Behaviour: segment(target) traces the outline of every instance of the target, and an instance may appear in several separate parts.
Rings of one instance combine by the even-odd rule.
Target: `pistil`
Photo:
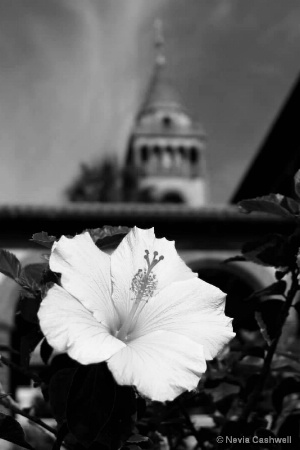
[[[159,252],[155,251],[153,254],[153,259],[150,263],[149,254],[149,250],[145,250],[145,259],[147,264],[147,268],[139,269],[133,278],[131,285],[131,290],[134,295],[133,300],[134,302],[128,316],[125,320],[121,327],[116,334],[117,338],[123,341],[128,341],[129,336],[137,320],[139,307],[142,302],[147,303],[149,299],[153,296],[157,283],[156,275],[152,272],[154,267],[162,260],[164,259],[164,255],[157,258]],[[139,310],[143,309],[144,304]]]

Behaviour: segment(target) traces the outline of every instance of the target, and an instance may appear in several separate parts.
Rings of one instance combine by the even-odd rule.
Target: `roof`
[[[186,110],[181,103],[178,94],[174,89],[171,82],[170,78],[167,76],[166,71],[165,63],[156,63],[153,74],[146,93],[144,101],[139,112],[138,117],[139,118],[145,114],[158,110],[162,109],[166,110],[186,112]]]
[[[154,69],[144,100],[138,113],[136,121],[135,134],[152,135],[163,135],[176,136],[180,135],[189,136],[204,136],[204,132],[201,126],[193,121],[187,110],[183,105],[177,91],[175,90],[170,76],[167,72],[166,59],[161,53],[156,58]]]
[[[40,206],[36,205],[4,205],[0,206],[0,246],[6,246],[35,247],[35,244],[27,242],[35,232],[45,231],[56,236],[79,233],[88,228],[95,228],[107,225],[117,226],[122,225],[146,228],[154,227],[158,238],[163,236],[175,240],[179,247],[194,249],[235,248],[239,249],[244,241],[272,232],[280,232],[290,230],[293,226],[289,221],[262,214],[241,214],[236,206],[221,206],[194,208],[184,205],[171,204],[103,203],[68,203],[61,205]]]
[[[247,172],[232,198],[231,202],[235,203],[243,199],[256,197],[272,193],[279,193],[290,196],[294,196],[293,183],[293,176],[300,167],[300,160],[299,115],[300,93],[300,78],[299,76],[286,101],[274,122],[266,138]]]

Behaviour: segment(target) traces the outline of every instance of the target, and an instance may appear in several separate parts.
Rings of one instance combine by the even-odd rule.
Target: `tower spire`
[[[154,22],[154,43],[156,51],[156,56],[155,60],[156,66],[162,66],[165,64],[166,60],[164,52],[164,46],[165,42],[163,30],[163,23],[161,19],[157,18]]]

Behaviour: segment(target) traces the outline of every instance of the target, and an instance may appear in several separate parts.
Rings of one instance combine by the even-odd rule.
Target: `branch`
[[[0,396],[0,404],[1,404],[16,414],[18,414],[26,418],[32,422],[42,427],[43,428],[56,436],[57,434],[56,430],[48,425],[40,419],[37,417],[24,411],[24,410],[20,408],[18,404],[14,401],[10,395],[5,395],[1,387],[1,394],[4,394],[3,395],[2,399]]]
[[[192,434],[196,439],[200,447],[202,449],[203,441],[201,438],[201,434],[200,430],[197,430],[194,425],[186,409],[179,399],[175,399],[174,401],[177,405],[185,419],[188,427],[190,430]]]
[[[2,363],[7,366],[21,373],[34,381],[39,384],[41,384],[42,380],[40,378],[36,373],[29,370],[14,363],[4,356],[0,354],[0,364]]]
[[[62,438],[60,431],[58,431],[52,427],[47,424],[36,416],[28,413],[22,409],[20,407],[16,401],[9,395],[4,392],[1,382],[0,383],[0,402],[3,406],[11,411],[16,414],[18,414],[26,418],[31,422],[37,425],[48,432],[50,432],[55,440],[53,449],[54,448],[60,449],[62,445],[65,449],[69,449],[69,445],[62,441],[64,437],[66,433],[65,432]]]
[[[292,281],[291,286],[286,296],[286,301],[283,306],[280,323],[281,322],[276,338],[272,342],[268,350],[260,375],[258,382],[249,398],[249,400],[241,414],[240,421],[246,423],[249,417],[255,406],[260,396],[269,373],[270,372],[272,360],[276,350],[279,340],[281,336],[282,330],[295,296],[299,288],[298,279],[298,269],[294,269],[292,272]]]

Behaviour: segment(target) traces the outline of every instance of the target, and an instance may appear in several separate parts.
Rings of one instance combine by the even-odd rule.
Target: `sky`
[[[125,156],[127,140],[153,69],[153,22],[158,16],[163,20],[166,45],[167,69],[182,100],[194,119],[202,124],[208,136],[207,158],[211,203],[223,203],[229,200],[271,126],[299,73],[300,29],[300,4],[297,0],[109,0],[0,0],[0,203],[50,204],[63,202],[65,191],[79,171],[80,163],[94,163],[106,154],[117,155],[120,163]]]

